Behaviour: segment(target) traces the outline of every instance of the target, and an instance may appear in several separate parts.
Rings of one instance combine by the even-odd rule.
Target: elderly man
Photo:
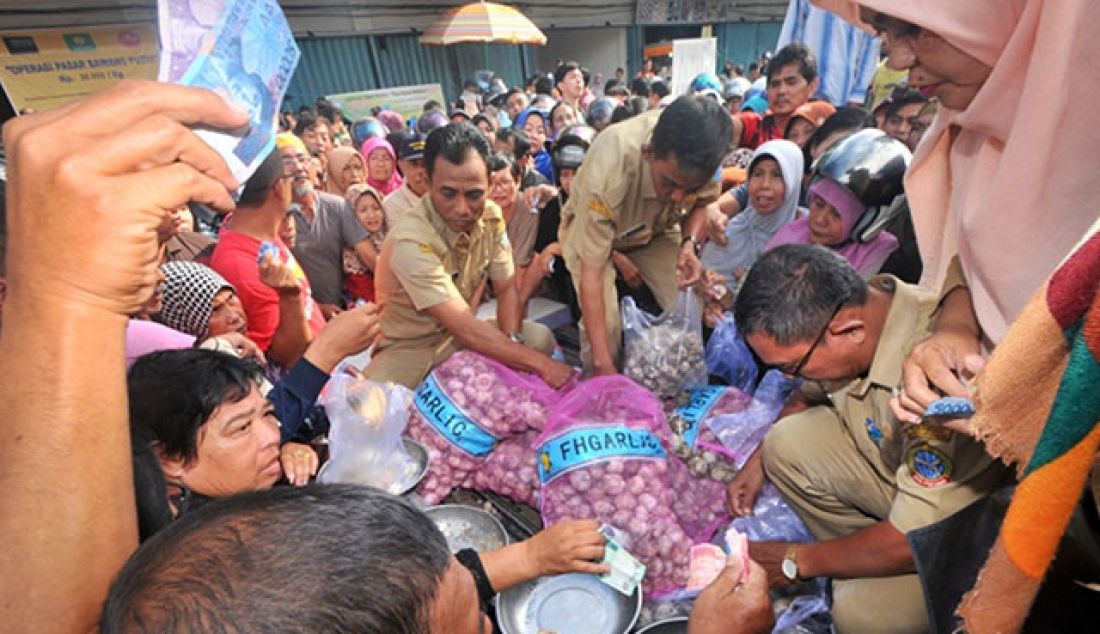
[[[549,357],[555,343],[546,327],[520,320],[511,249],[499,207],[487,199],[489,143],[478,129],[469,123],[452,123],[429,134],[424,155],[430,190],[389,234],[380,253],[375,277],[378,301],[382,311],[382,335],[366,373],[368,378],[416,387],[434,367],[459,348],[469,348],[512,367],[537,373],[550,385],[558,388],[571,376],[572,368]],[[496,325],[478,320],[470,303],[487,276],[497,296]]]
[[[673,306],[679,284],[685,286],[697,282],[701,273],[697,237],[706,219],[709,232],[722,236],[722,215],[713,203],[721,190],[715,171],[728,151],[731,128],[729,115],[713,100],[689,96],[679,98],[664,110],[648,112],[599,133],[573,182],[571,195],[563,210],[559,236],[566,264],[573,274],[582,312],[582,360],[587,370],[602,374],[617,373],[621,343],[621,323],[615,286],[616,268],[612,262],[613,252],[622,252],[663,308]]]
[[[427,191],[427,174],[423,164],[425,137],[417,131],[405,135],[400,142],[397,153],[399,169],[405,180],[401,187],[386,196],[383,205],[387,227],[393,229],[404,213],[413,208]]]
[[[773,587],[819,576],[833,579],[833,619],[838,632],[922,632],[928,629],[924,598],[905,533],[947,517],[1006,482],[1007,470],[970,437],[936,426],[911,426],[900,423],[890,410],[888,401],[901,379],[901,360],[928,334],[937,305],[935,294],[882,275],[866,283],[836,251],[809,245],[785,245],[765,254],[752,267],[735,302],[735,318],[749,345],[766,364],[810,380],[827,381],[834,387],[824,403],[782,418],[767,435],[762,446],[730,485],[731,505],[740,514],[749,509],[763,479],[761,467],[819,541],[803,545],[774,542],[752,543],[750,553],[765,568]]]

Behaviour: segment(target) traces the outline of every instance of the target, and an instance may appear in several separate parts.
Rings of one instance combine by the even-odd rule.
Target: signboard
[[[398,87],[329,95],[326,97],[330,102],[339,107],[345,117],[353,121],[371,116],[373,107],[382,107],[396,111],[406,120],[412,117],[418,117],[423,111],[423,104],[432,99],[445,106],[442,87],[438,83]]]
[[[717,48],[715,38],[698,38],[673,40],[671,90],[673,95],[682,95],[687,93],[693,79],[699,74],[705,72],[715,72]]]
[[[61,29],[10,31],[0,31],[0,80],[16,112],[29,108],[43,110],[62,105],[85,95],[111,86],[123,79],[155,79],[159,62],[157,37],[154,25],[122,25]]]

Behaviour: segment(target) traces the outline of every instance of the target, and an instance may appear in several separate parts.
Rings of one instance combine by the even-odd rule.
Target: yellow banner
[[[15,31],[0,31],[0,80],[17,113],[27,108],[43,110],[62,105],[82,96],[108,87],[125,78],[156,79],[159,58],[155,25],[122,25],[60,29]]]

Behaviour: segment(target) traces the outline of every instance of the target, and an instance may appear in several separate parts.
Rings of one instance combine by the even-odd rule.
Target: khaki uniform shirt
[[[886,481],[893,481],[898,488],[887,519],[900,531],[904,533],[950,515],[1004,483],[1008,471],[985,452],[981,444],[968,436],[935,426],[903,424],[894,417],[889,406],[893,388],[901,384],[901,363],[915,345],[931,334],[932,318],[937,306],[937,295],[922,288],[906,284],[888,276],[878,276],[870,282],[883,291],[895,287],[893,301],[868,375],[831,395],[835,408],[859,450]]]
[[[593,144],[573,182],[571,194],[563,210],[559,239],[567,253],[571,250],[584,262],[594,266],[605,266],[613,249],[625,252],[648,244],[655,236],[668,232],[678,233],[680,220],[696,206],[716,200],[721,192],[720,181],[713,179],[679,203],[662,201],[657,198],[653,185],[650,166],[642,157],[642,147],[649,143],[661,112],[652,110],[610,127],[601,133]]]
[[[510,279],[514,273],[512,254],[501,211],[495,203],[486,200],[482,217],[469,233],[457,233],[450,229],[434,209],[430,196],[425,195],[388,234],[379,257],[375,278],[377,299],[381,309],[382,339],[379,344],[379,350],[397,341],[424,339],[427,345],[433,345],[446,333],[443,325],[426,312],[428,308],[456,299],[469,302],[485,275],[494,281]]]
[[[406,183],[386,197],[382,203],[387,229],[391,230],[395,228],[401,217],[418,203],[421,198],[411,191]]]

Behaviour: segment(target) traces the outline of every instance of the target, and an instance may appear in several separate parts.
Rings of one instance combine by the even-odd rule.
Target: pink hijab
[[[360,150],[367,168],[367,183],[383,195],[386,196],[401,187],[404,182],[396,166],[397,157],[391,144],[385,138],[373,137],[365,140]],[[378,149],[384,149],[394,161],[394,168],[390,178],[386,181],[376,181],[370,177],[369,162],[370,153]]]
[[[874,239],[867,243],[849,242],[852,230],[866,208],[859,200],[844,187],[829,179],[822,178],[816,181],[809,189],[809,193],[820,197],[836,209],[841,219],[845,243],[838,247],[831,247],[846,259],[861,277],[868,278],[877,273],[888,258],[898,247],[898,238],[887,232],[881,232]],[[811,244],[810,235],[810,219],[808,215],[786,225],[777,232],[765,247],[765,251],[784,244]]]
[[[905,182],[924,266],[923,284],[939,288],[955,255],[959,257],[980,324],[991,343],[996,344],[1031,297],[1097,218],[1100,182],[1094,175],[1100,160],[1100,138],[1095,132],[1095,109],[1100,97],[1100,85],[1095,65],[1100,19],[1095,0],[911,0],[903,3],[890,0],[810,0],[865,28],[858,18],[859,4],[935,32],[953,45],[993,68],[989,77],[968,108],[960,113],[942,107],[916,152]]]

